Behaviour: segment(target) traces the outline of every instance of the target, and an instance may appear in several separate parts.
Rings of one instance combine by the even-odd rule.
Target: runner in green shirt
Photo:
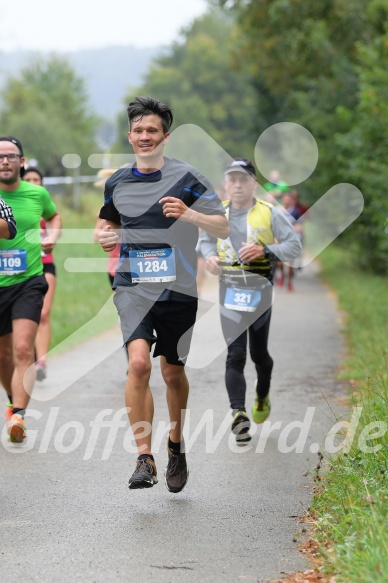
[[[269,181],[264,184],[264,189],[275,199],[276,199],[283,194],[290,191],[290,187],[285,181],[280,179],[280,173],[276,170],[272,170],[270,174]],[[269,201],[272,202],[274,201]]]
[[[11,442],[21,443],[26,438],[24,415],[35,382],[34,347],[44,296],[47,290],[47,283],[43,275],[41,252],[50,253],[53,248],[60,233],[61,219],[49,194],[43,187],[28,184],[21,180],[24,170],[24,158],[22,145],[18,139],[11,136],[0,136],[0,195],[12,209],[17,223],[17,234],[13,240],[0,239],[0,381],[7,393],[9,401],[6,412],[8,434]],[[47,222],[49,234],[44,240],[40,242],[40,220],[42,216]]]

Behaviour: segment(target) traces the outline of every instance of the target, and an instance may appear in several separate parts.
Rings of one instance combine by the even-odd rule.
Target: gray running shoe
[[[165,473],[165,482],[168,490],[173,493],[177,493],[183,490],[188,480],[189,474],[186,461],[186,457],[185,453],[175,454],[168,447],[168,464]]]
[[[129,480],[129,484],[128,485],[129,489],[138,489],[149,488],[158,483],[156,465],[151,459],[152,458],[146,458],[138,459],[136,465],[135,471]]]
[[[38,381],[43,381],[47,376],[47,369],[45,364],[38,361],[35,365],[36,371],[36,377]]]
[[[245,410],[239,408],[233,415],[233,419],[231,427],[232,432],[235,434],[237,443],[245,443],[251,440],[251,435],[249,434],[250,424],[251,426],[250,420]]]

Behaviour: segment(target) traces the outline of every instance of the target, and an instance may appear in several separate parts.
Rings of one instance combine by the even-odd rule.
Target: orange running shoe
[[[9,438],[12,443],[22,443],[26,436],[26,425],[24,419],[18,413],[14,413],[7,422],[7,430]]]
[[[13,413],[13,405],[9,402],[8,401],[6,409],[4,413],[6,420],[7,421],[12,417]]]

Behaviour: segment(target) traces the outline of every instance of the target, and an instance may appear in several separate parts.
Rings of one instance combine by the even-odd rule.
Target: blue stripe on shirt
[[[202,197],[208,200],[211,200],[218,196],[217,195],[216,192],[211,193],[213,194],[207,195],[206,195],[199,193],[196,191],[190,188],[186,187],[184,187],[184,190],[192,193],[198,198]]]

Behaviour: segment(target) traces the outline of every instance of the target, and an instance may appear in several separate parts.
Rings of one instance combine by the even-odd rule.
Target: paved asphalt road
[[[0,526],[1,546],[0,583],[61,582],[108,583],[123,582],[200,583],[263,582],[287,572],[308,568],[293,539],[303,529],[297,518],[305,513],[312,495],[312,471],[318,461],[317,450],[323,450],[325,437],[341,410],[340,401],[343,391],[335,379],[342,350],[338,312],[333,298],[311,265],[297,276],[295,294],[277,287],[269,347],[275,361],[272,388],[271,434],[267,425],[258,429],[249,446],[237,447],[229,433],[230,416],[223,378],[225,353],[218,349],[219,322],[217,314],[210,310],[217,288],[208,282],[199,313],[207,315],[194,339],[192,366],[187,368],[191,385],[188,426],[190,480],[184,492],[175,495],[168,492],[162,478],[167,458],[165,440],[167,413],[163,386],[156,359],[151,384],[155,398],[156,460],[159,470],[159,484],[150,490],[129,491],[126,484],[134,466],[133,442],[122,410],[126,362],[118,328],[51,359],[47,381],[37,384],[27,417],[29,437],[23,448],[8,444],[3,430],[0,452],[1,507]],[[248,362],[249,410],[253,399],[254,369]],[[299,438],[299,452],[287,451]],[[200,368],[198,354],[202,354],[208,366]],[[289,424],[304,421],[304,431]]]

